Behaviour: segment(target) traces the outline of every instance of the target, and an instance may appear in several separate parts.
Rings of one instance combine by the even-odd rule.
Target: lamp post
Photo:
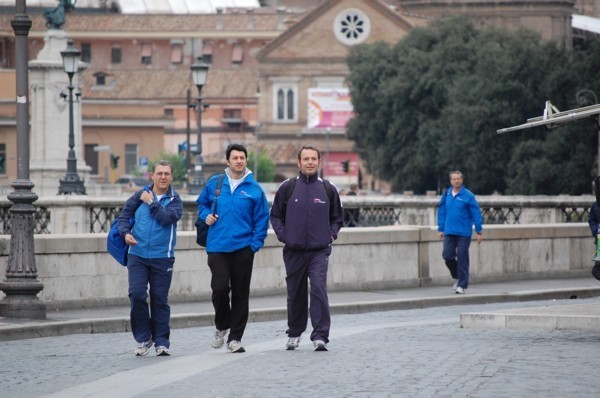
[[[46,306],[37,296],[43,288],[43,283],[37,280],[37,271],[34,252],[34,244],[33,233],[35,222],[33,215],[35,211],[33,204],[39,197],[32,191],[34,185],[29,178],[29,113],[28,94],[29,90],[28,73],[28,36],[32,23],[26,12],[26,0],[16,0],[16,16],[10,21],[15,35],[15,55],[16,89],[17,98],[16,103],[17,163],[17,180],[11,185],[16,191],[9,193],[8,198],[13,204],[10,210],[12,227],[11,231],[10,250],[5,274],[6,279],[0,282],[0,288],[6,295],[0,302],[0,316],[11,318],[23,318],[46,319]]]
[[[200,194],[205,185],[205,181],[203,173],[202,144],[202,114],[203,110],[202,99],[202,90],[205,84],[206,84],[209,66],[203,62],[199,59],[191,67],[193,81],[198,90],[197,107],[196,105],[197,117],[197,142],[195,158],[193,183],[188,188],[188,194]]]
[[[72,80],[73,76],[78,70],[78,65],[81,53],[78,49],[74,47],[74,42],[69,38],[66,50],[61,51],[61,55],[63,59],[63,68],[69,79],[69,84],[68,88],[69,92],[68,98],[69,104],[69,148],[67,160],[67,170],[64,179],[60,179],[59,194],[78,194],[85,195],[86,193],[83,181],[77,173],[77,161],[74,149],[74,132],[73,99],[73,89]]]
[[[581,89],[576,94],[576,99],[577,103],[584,106],[593,105],[597,104],[598,100],[597,96],[595,92],[589,89]],[[600,114],[596,118],[596,124],[598,129],[597,136],[598,141],[597,146],[597,176],[600,176]]]

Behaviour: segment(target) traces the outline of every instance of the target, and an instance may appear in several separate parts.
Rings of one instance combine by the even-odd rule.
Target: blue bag
[[[127,258],[129,247],[125,242],[124,238],[122,238],[118,230],[117,225],[117,218],[112,223],[109,232],[107,236],[107,250],[110,255],[119,263],[124,266],[127,266]],[[131,217],[129,221],[131,230],[135,222],[135,218]],[[135,209],[136,211],[143,202],[139,200]],[[149,192],[149,186],[145,186],[144,189],[145,191]]]
[[[123,266],[127,266],[127,258],[129,246],[121,236],[117,228],[117,218],[112,223],[107,238],[107,250],[110,255],[118,262]],[[134,217],[130,217],[130,227],[133,227],[134,221]]]

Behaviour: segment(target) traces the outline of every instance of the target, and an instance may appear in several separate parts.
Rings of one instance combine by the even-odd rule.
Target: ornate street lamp
[[[73,94],[72,78],[79,68],[78,66],[81,53],[78,49],[74,47],[74,42],[69,38],[66,50],[61,51],[61,55],[63,59],[63,68],[69,79],[69,87],[68,85],[69,94],[68,98],[69,104],[69,148],[67,160],[67,170],[64,179],[60,179],[59,194],[78,194],[85,195],[86,193],[83,180],[77,175],[77,160],[75,155],[74,146]]]
[[[10,250],[5,274],[6,279],[0,282],[0,289],[7,295],[0,302],[0,316],[10,318],[23,318],[46,319],[46,305],[37,296],[43,288],[43,283],[36,279],[38,275],[34,252],[34,243],[33,234],[35,222],[33,215],[36,211],[33,203],[39,198],[32,190],[34,184],[30,181],[29,170],[29,111],[28,94],[29,90],[28,71],[28,36],[32,23],[26,12],[26,0],[16,0],[16,14],[10,22],[15,34],[15,56],[16,90],[17,174],[17,180],[11,185],[16,191],[9,193],[8,198],[14,205],[10,208],[11,218],[11,231]]]
[[[202,146],[202,124],[201,122],[203,109],[202,102],[202,90],[207,80],[209,65],[206,64],[199,58],[191,67],[193,81],[198,90],[197,107],[196,105],[197,117],[197,143],[195,159],[193,183],[188,186],[188,194],[200,194],[205,185],[205,181],[203,171]]]

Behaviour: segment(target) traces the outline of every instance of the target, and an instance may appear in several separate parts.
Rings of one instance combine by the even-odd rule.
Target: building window
[[[204,63],[210,64],[212,63],[213,55],[213,44],[208,42],[203,44],[202,53],[202,58]]]
[[[91,44],[89,43],[82,43],[81,46],[81,61],[88,63],[92,62],[91,61]]]
[[[183,61],[183,45],[179,43],[175,43],[177,44],[172,44],[171,53],[171,63],[178,64],[182,63]]]
[[[276,100],[274,108],[274,119],[277,121],[292,122],[296,121],[297,107],[297,87],[289,85],[274,85],[275,94],[274,96]]]
[[[3,174],[7,174],[6,167],[6,144],[2,143],[0,143],[0,174],[5,175]]]
[[[138,160],[138,144],[125,144],[125,174],[135,174],[137,170]]]
[[[174,114],[173,109],[174,108],[165,108],[164,111],[164,115],[166,118],[173,119]]]
[[[96,85],[99,86],[104,86],[106,83],[106,74],[102,72],[98,72],[93,75],[96,77]]]
[[[142,44],[141,61],[142,64],[151,64],[152,62],[152,45],[149,43],[144,43],[146,44]]]
[[[344,10],[338,14],[334,20],[333,30],[336,38],[342,43],[349,46],[358,44],[364,42],[369,37],[371,26],[368,16],[360,10],[352,8]]]
[[[242,45],[238,43],[239,44],[234,44],[233,48],[232,57],[232,62],[235,63],[242,63],[243,61],[243,49]]]
[[[121,47],[116,45],[115,44],[112,48],[111,55],[111,63],[116,64],[120,64],[122,61],[122,54]]]

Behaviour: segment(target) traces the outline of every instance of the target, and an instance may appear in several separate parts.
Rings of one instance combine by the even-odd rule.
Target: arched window
[[[275,121],[284,122],[296,122],[297,114],[297,88],[295,84],[275,84],[273,87],[274,98],[273,111],[273,117]]]

